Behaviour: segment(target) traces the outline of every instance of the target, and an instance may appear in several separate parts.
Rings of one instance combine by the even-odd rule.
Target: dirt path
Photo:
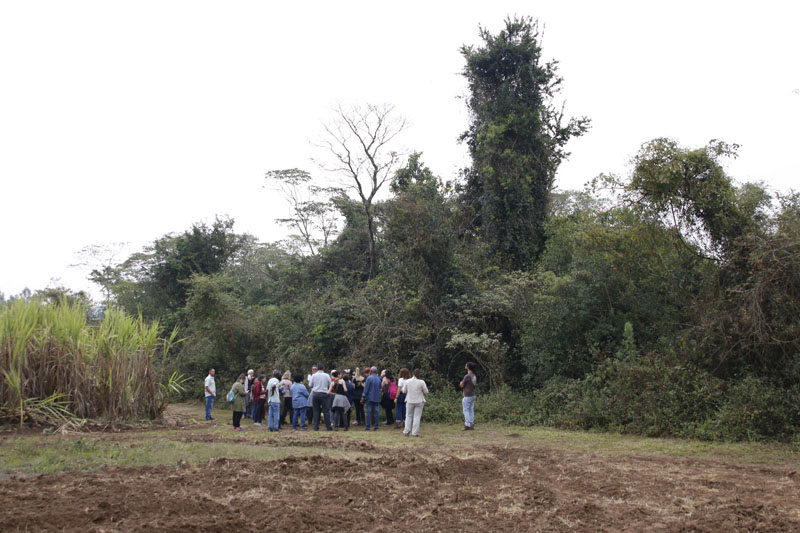
[[[389,447],[329,434],[279,435],[257,440],[258,446],[320,445],[357,451],[362,459],[336,459],[319,455],[290,457],[274,461],[216,459],[200,465],[153,466],[136,468],[110,467],[91,472],[70,472],[0,481],[0,522],[3,530],[132,531],[159,530],[262,531],[278,524],[306,531],[354,529],[362,531],[455,531],[484,529],[499,531],[800,531],[800,475],[789,466],[745,466],[714,461],[656,456],[608,456],[510,444],[449,448],[437,443],[424,443],[411,447]],[[175,439],[220,441],[219,435],[187,433]]]

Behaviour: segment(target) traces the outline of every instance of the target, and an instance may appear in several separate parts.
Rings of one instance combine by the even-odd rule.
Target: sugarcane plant
[[[0,308],[0,422],[24,424],[28,422],[59,425],[70,419],[97,419],[122,421],[158,418],[167,406],[170,394],[181,390],[186,378],[176,372],[160,382],[169,350],[180,341],[175,330],[165,339],[158,338],[158,323],[149,323],[140,316],[132,317],[119,310],[109,309],[99,325],[88,324],[86,307],[82,304],[63,301],[56,303],[17,300]]]

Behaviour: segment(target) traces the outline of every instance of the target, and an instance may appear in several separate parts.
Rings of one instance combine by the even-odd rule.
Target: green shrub
[[[697,436],[695,429],[701,426],[711,417],[722,400],[722,381],[695,367],[675,363],[664,357],[648,356],[625,361],[609,359],[584,381],[584,406],[585,414],[584,427],[599,427],[648,436]]]
[[[800,431],[800,391],[797,386],[787,389],[776,386],[767,379],[749,376],[730,383],[723,403],[710,426],[714,434],[726,440],[760,440],[769,439],[790,440]]]
[[[427,422],[450,423],[463,423],[463,419],[461,407],[461,396],[457,391],[449,390],[442,390],[428,395],[423,412],[423,419]]]
[[[774,439],[800,441],[800,387],[785,389],[763,378],[749,377],[725,381],[691,365],[678,365],[666,358],[648,356],[626,361],[610,358],[584,380],[553,378],[537,391],[521,391],[503,387],[498,391],[479,395],[475,405],[476,423],[493,423],[524,426],[543,425],[567,429],[592,429],[650,436],[665,436],[729,441]],[[436,391],[428,396],[424,414],[425,421],[461,425],[463,421],[460,392],[453,390]]]

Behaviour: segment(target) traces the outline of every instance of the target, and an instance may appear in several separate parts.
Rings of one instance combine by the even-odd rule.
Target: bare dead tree
[[[125,242],[114,242],[105,244],[86,246],[76,253],[78,262],[68,265],[73,268],[90,269],[89,280],[99,285],[103,294],[106,306],[110,305],[112,290],[116,277],[115,269],[117,265],[117,258],[129,247],[129,243]]]
[[[344,176],[348,187],[355,190],[361,202],[366,216],[369,241],[369,268],[368,277],[372,278],[377,270],[377,261],[375,243],[376,230],[374,221],[373,204],[376,195],[382,187],[390,178],[398,165],[401,155],[396,151],[390,150],[387,145],[406,128],[406,120],[395,115],[393,106],[389,104],[345,107],[339,106],[334,110],[335,118],[324,126],[324,134],[320,144],[332,157],[332,164],[321,163],[324,169]]]
[[[337,219],[334,208],[329,200],[322,200],[333,195],[342,193],[340,189],[310,185],[312,178],[308,172],[299,169],[272,170],[266,173],[267,187],[273,188],[280,191],[289,204],[292,211],[290,218],[276,218],[276,222],[294,229],[300,233],[295,238],[303,243],[299,247],[305,246],[312,256],[316,255],[319,249],[327,245],[330,238],[336,233]]]

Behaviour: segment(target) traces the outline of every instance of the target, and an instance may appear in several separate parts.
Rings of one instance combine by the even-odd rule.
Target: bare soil
[[[800,531],[800,476],[791,465],[755,466],[718,461],[658,456],[610,456],[526,445],[517,439],[502,445],[480,444],[448,446],[419,439],[406,446],[380,446],[363,439],[325,433],[301,434],[283,432],[256,440],[256,446],[308,446],[351,450],[362,455],[359,459],[330,458],[323,455],[295,456],[273,461],[218,459],[194,466],[184,460],[175,466],[109,467],[89,472],[70,472],[0,480],[0,528],[4,531],[257,531],[288,528],[301,531],[357,530],[362,531],[469,531]],[[194,442],[239,442],[253,444],[252,439],[232,439],[211,433],[176,433],[174,438]]]

